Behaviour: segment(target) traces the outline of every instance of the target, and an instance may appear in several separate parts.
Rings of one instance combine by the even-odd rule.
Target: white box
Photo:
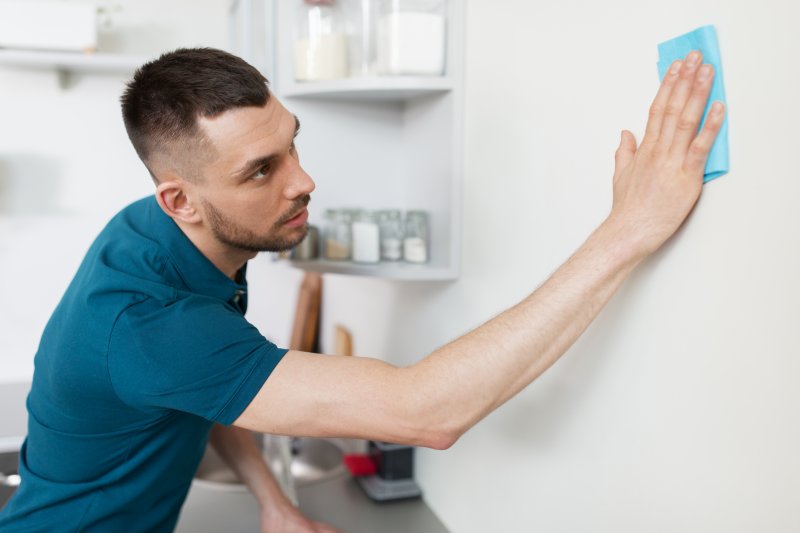
[[[58,50],[63,51],[91,51],[97,48],[97,7],[92,4],[59,1],[11,0],[0,0],[0,47],[23,49]]]

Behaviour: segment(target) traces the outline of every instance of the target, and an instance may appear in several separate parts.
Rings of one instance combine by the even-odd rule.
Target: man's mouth
[[[290,227],[298,227],[303,226],[307,222],[308,216],[308,212],[306,208],[305,208],[293,217],[287,221],[284,225]]]

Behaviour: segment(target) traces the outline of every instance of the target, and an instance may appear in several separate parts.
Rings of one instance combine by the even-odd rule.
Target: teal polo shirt
[[[27,405],[29,417],[28,433],[20,454],[21,486],[0,514],[0,531],[89,531],[116,532],[172,531],[202,455],[213,423],[232,424],[250,403],[287,350],[276,347],[245,319],[247,292],[244,267],[234,281],[225,276],[192,243],[151,197],[136,202],[116,215],[95,240],[44,330],[35,359],[35,371]]]

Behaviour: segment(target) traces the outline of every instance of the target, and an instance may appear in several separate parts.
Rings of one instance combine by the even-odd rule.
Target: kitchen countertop
[[[422,499],[377,503],[369,499],[348,473],[311,485],[297,488],[300,507],[307,517],[330,524],[347,533],[448,533],[447,529]],[[176,529],[177,533],[225,532],[230,533],[257,533],[259,516],[256,501],[249,492],[214,489],[193,483],[182,510]]]

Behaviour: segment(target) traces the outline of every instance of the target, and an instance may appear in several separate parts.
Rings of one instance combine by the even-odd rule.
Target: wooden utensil
[[[352,356],[353,352],[352,335],[347,329],[340,325],[336,325],[334,328],[334,342],[333,355]]]

